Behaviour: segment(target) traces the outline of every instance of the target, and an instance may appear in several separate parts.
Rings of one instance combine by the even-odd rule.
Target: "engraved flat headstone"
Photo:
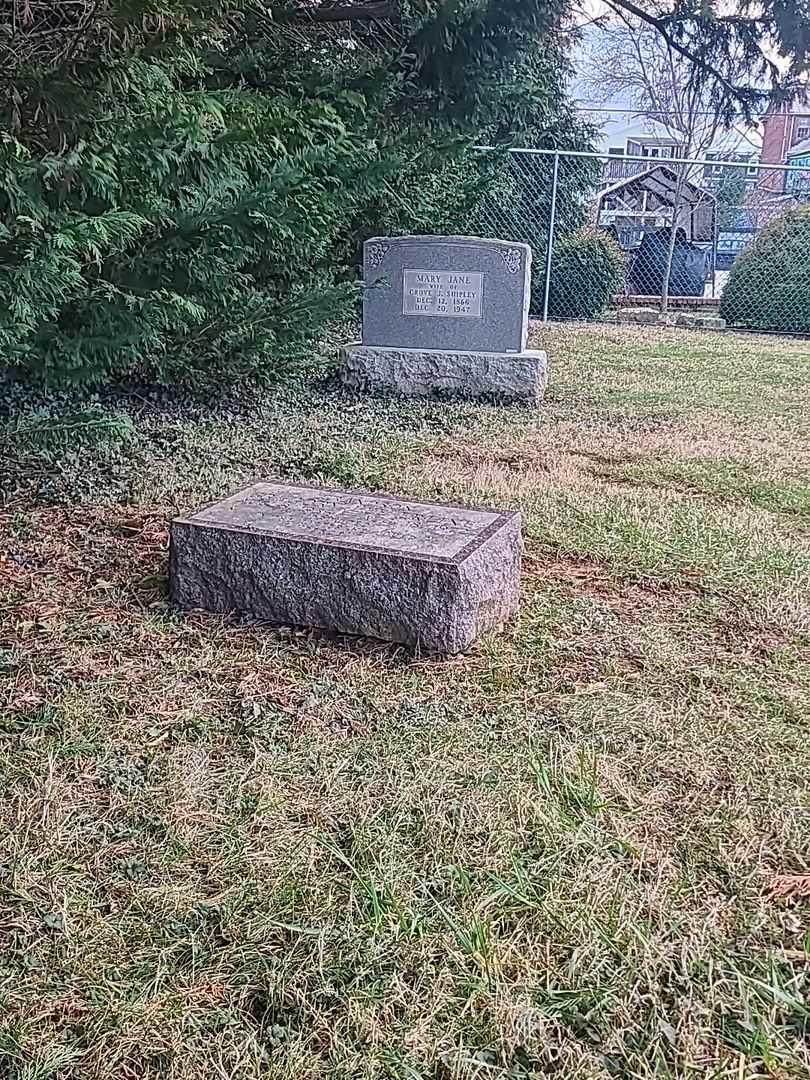
[[[171,521],[170,586],[172,599],[180,606],[222,613],[244,612],[280,624],[319,627],[333,632],[368,636],[403,643],[426,652],[455,653],[467,648],[479,635],[504,622],[518,607],[521,548],[520,515],[292,485],[259,482],[221,501]]]
[[[469,397],[492,397],[538,401],[546,383],[547,361],[544,353],[527,349],[528,317],[531,286],[531,248],[526,244],[486,238],[453,236],[372,237],[364,246],[364,295],[362,342],[342,350],[343,379],[352,388],[388,391],[420,396],[440,392]]]

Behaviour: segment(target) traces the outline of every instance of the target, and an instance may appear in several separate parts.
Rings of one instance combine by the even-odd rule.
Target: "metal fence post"
[[[556,209],[559,167],[559,151],[555,151],[553,160],[552,181],[550,213],[548,230],[544,288],[543,309],[542,322],[548,322],[548,313],[552,263],[552,256],[556,218]]]

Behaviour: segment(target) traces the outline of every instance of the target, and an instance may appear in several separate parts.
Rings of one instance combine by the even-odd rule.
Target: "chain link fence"
[[[714,328],[726,327],[791,334],[810,334],[810,160],[787,166],[761,165],[752,161],[711,158],[696,160],[662,156],[667,148],[652,148],[648,155],[635,155],[482,148],[481,152],[503,157],[496,185],[477,210],[470,228],[483,234],[528,242],[534,253],[532,315],[541,319],[572,318],[634,322],[657,322]]]

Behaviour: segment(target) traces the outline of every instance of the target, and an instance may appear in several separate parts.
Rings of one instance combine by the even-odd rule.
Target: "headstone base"
[[[341,376],[344,384],[352,389],[420,397],[443,394],[471,399],[492,398],[503,400],[537,403],[543,398],[548,377],[548,366],[546,352],[531,349],[520,353],[488,353],[469,351],[442,351],[352,344],[341,348]]]

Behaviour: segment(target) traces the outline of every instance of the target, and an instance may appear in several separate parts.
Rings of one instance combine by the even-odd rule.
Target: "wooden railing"
[[[665,163],[665,159],[652,158],[647,161],[628,161],[618,157],[614,160],[608,159],[604,164],[603,176],[606,181],[611,182],[628,179],[645,172],[656,165]]]

